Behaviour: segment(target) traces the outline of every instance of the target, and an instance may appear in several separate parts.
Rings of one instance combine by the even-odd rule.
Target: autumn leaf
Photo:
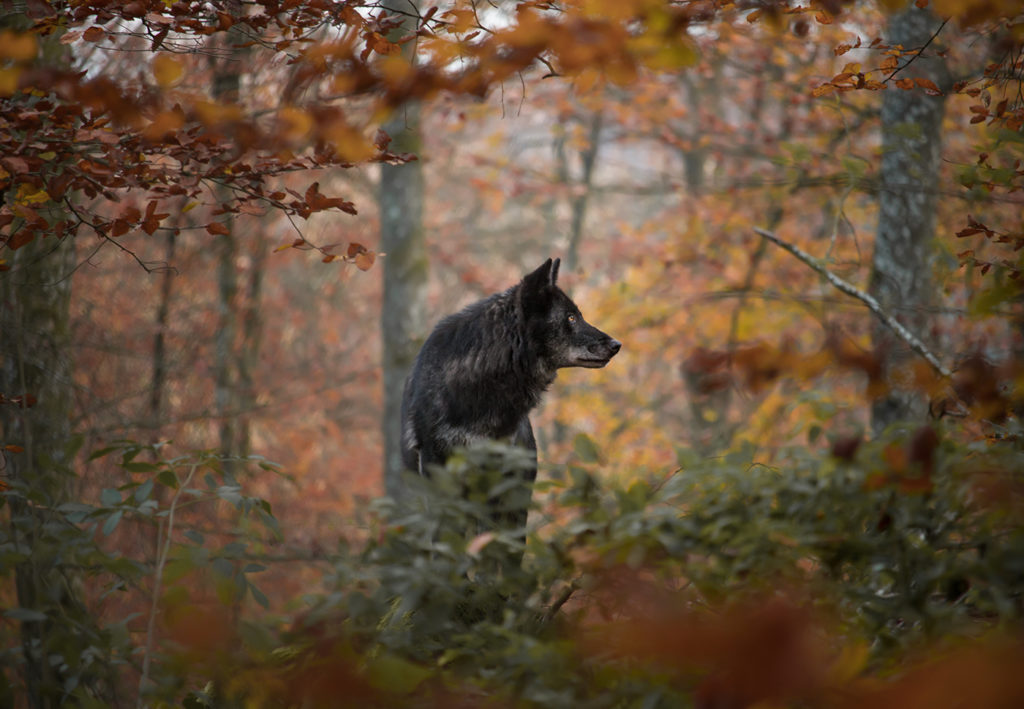
[[[160,53],[154,58],[152,68],[154,77],[157,83],[160,87],[165,89],[174,85],[180,81],[184,74],[184,66],[180,60],[166,53]]]
[[[17,91],[19,81],[22,71],[21,67],[0,67],[0,98],[11,96]]]
[[[82,37],[85,41],[92,42],[99,42],[106,36],[106,32],[101,27],[93,25],[83,32]]]
[[[939,88],[932,80],[924,77],[917,77],[913,80],[918,86],[924,89],[927,94],[937,96],[942,96],[943,92]]]
[[[228,227],[221,222],[211,222],[206,227],[207,232],[212,235],[229,235],[230,231]]]
[[[156,213],[157,204],[157,200],[152,200],[148,203],[144,221],[141,225],[141,229],[149,235],[152,235],[159,227],[161,221],[169,215],[169,213]]]
[[[27,228],[22,228],[10,236],[7,240],[6,244],[9,249],[16,250],[29,243],[35,238],[35,232]]]
[[[37,49],[36,39],[33,35],[18,33],[8,30],[2,30],[0,34],[0,59],[7,59],[19,62],[28,62],[35,58]]]

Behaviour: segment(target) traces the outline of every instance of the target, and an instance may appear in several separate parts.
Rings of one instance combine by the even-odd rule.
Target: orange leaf
[[[926,90],[926,92],[936,95],[942,95],[942,92],[936,84],[930,79],[922,77],[916,77],[914,80],[917,85]]]
[[[106,35],[105,31],[100,27],[94,25],[85,30],[82,36],[86,41],[93,42],[101,41]]]
[[[36,55],[36,41],[34,35],[16,33],[9,30],[2,30],[0,34],[0,58],[23,62],[31,61]]]
[[[355,259],[355,263],[358,268],[363,271],[369,270],[372,266],[375,260],[375,253],[368,251],[357,255]]]
[[[167,88],[177,83],[181,79],[184,74],[184,67],[180,60],[165,53],[161,53],[156,56],[153,61],[152,70],[157,83],[162,88]]]
[[[212,235],[229,235],[230,231],[226,225],[220,222],[211,222],[206,227],[207,232]]]

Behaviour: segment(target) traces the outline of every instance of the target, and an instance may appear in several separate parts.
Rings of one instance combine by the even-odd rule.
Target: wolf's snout
[[[612,356],[618,353],[621,348],[622,343],[617,340],[612,339],[608,346]]]

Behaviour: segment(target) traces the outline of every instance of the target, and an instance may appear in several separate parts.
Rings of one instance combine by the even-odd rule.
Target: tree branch
[[[921,340],[883,309],[877,300],[871,295],[859,289],[831,272],[816,259],[798,247],[783,240],[772,232],[755,227],[754,231],[762,237],[774,243],[792,254],[825,278],[838,290],[863,302],[875,315],[879,320],[909,345],[911,349],[920,355],[938,372],[944,377],[949,377],[951,373]]]
[[[913,54],[908,61],[894,69],[892,72],[882,83],[888,83],[896,74],[905,69],[919,57],[937,37],[941,32],[949,21],[947,17],[939,26],[923,46]]]

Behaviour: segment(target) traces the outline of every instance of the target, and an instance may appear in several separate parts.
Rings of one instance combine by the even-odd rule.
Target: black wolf
[[[556,285],[560,259],[549,259],[515,286],[475,303],[439,322],[424,344],[405,385],[402,408],[402,453],[405,467],[428,477],[433,465],[444,465],[453,449],[488,439],[503,440],[533,452],[533,467],[522,475],[531,484],[536,476],[536,443],[528,415],[556,376],[557,369],[567,367],[603,368],[621,348],[621,343],[586,322],[574,302]],[[499,517],[514,526],[525,526],[526,508]]]

